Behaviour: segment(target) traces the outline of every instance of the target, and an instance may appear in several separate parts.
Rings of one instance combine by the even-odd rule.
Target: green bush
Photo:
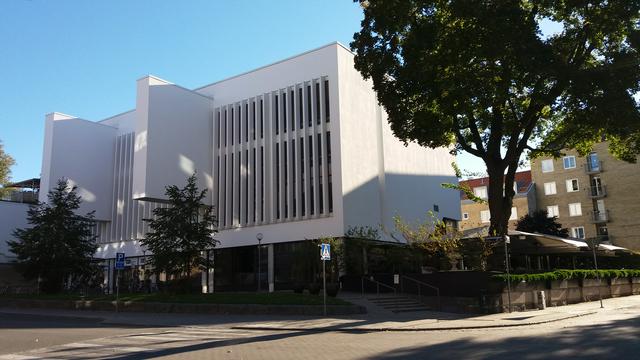
[[[591,279],[599,277],[604,279],[613,278],[640,277],[640,270],[619,270],[613,269],[591,270],[572,270],[560,269],[549,272],[525,274],[514,274],[510,275],[511,282],[526,282],[545,281],[558,280],[581,279]],[[491,276],[495,279],[503,281],[507,281],[507,274],[499,274]]]

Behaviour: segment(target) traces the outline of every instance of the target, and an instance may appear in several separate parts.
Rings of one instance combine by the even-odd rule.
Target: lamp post
[[[508,250],[508,244],[510,244],[510,237],[507,235],[504,236],[505,259],[505,263],[507,276],[508,294],[508,311],[510,314],[512,308],[511,301],[511,291],[510,270],[510,266]]]
[[[598,282],[598,290],[600,305],[601,308],[604,308],[602,299],[601,288],[601,281],[600,276],[598,270],[597,258],[596,253],[596,247],[598,246],[596,238],[594,237],[591,242],[591,246],[596,274]]]
[[[257,247],[258,255],[258,275],[257,279],[258,285],[258,292],[262,291],[261,290],[261,241],[263,238],[263,233],[259,233],[255,236],[258,241],[258,249]]]

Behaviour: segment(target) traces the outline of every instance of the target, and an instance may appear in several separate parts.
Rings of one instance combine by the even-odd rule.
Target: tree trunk
[[[508,234],[508,222],[511,215],[512,202],[515,192],[513,190],[516,166],[509,166],[507,173],[505,175],[503,166],[492,166],[487,163],[487,169],[489,177],[488,197],[488,201],[490,213],[490,221],[489,236],[497,236],[501,237]]]

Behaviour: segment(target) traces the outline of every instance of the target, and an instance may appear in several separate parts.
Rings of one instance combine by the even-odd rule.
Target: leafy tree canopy
[[[548,214],[546,210],[538,210],[530,214],[528,214],[519,219],[516,225],[516,230],[527,232],[537,233],[557,236],[562,237],[568,237],[569,233],[567,229],[562,227],[557,221],[557,217],[548,217]]]
[[[154,218],[144,220],[149,223],[150,230],[141,242],[152,254],[151,261],[156,270],[187,277],[197,268],[206,266],[207,260],[202,251],[213,249],[218,242],[213,237],[216,232],[215,227],[217,223],[212,206],[202,204],[208,190],[198,190],[196,174],[194,174],[187,179],[187,183],[183,189],[175,185],[167,186],[165,193],[169,200],[169,206],[165,208],[157,208],[153,210]]]
[[[23,229],[16,229],[13,234],[17,239],[8,242],[10,249],[17,257],[17,269],[28,279],[42,278],[42,290],[46,292],[55,292],[60,290],[64,281],[70,276],[78,277],[93,275],[92,257],[96,250],[95,237],[92,230],[94,225],[93,211],[86,215],[76,215],[76,210],[80,207],[81,199],[76,193],[76,187],[69,187],[66,180],[59,180],[55,188],[48,193],[48,203],[39,203],[31,207],[28,211],[28,221],[30,227]]]
[[[0,196],[4,196],[7,190],[8,189],[4,188],[10,180],[11,168],[15,163],[14,159],[8,154],[4,150],[2,142],[0,140]]]
[[[584,153],[595,142],[608,138],[611,152],[623,159],[633,161],[640,150],[640,113],[635,96],[640,88],[640,24],[640,0],[611,1],[491,0],[360,0],[364,13],[361,31],[355,34],[351,47],[356,52],[355,67],[367,78],[371,78],[380,103],[385,107],[394,134],[402,140],[430,147],[453,146],[453,152],[465,151],[484,160],[490,178],[489,200],[492,233],[505,235],[512,202],[514,176],[523,153],[559,155],[564,148],[575,148]],[[543,35],[540,24],[544,22],[558,25],[560,32]]]

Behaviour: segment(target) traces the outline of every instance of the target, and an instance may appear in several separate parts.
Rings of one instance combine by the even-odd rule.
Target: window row
[[[570,203],[569,205],[568,203],[569,215],[571,217],[578,216],[582,216],[582,212],[581,203]],[[552,206],[547,206],[547,215],[549,218],[554,217],[559,217],[559,206],[557,205],[550,205]]]
[[[481,186],[473,188],[473,192],[476,197],[483,199],[488,199],[488,187],[486,186]],[[515,193],[517,194],[518,192],[518,187],[517,182],[514,182],[513,188]],[[503,197],[504,195],[504,188],[503,190]]]
[[[250,99],[231,105],[225,106],[215,110],[215,138],[218,148],[245,143],[258,139],[264,139],[267,126],[272,125],[271,134],[275,135],[313,127],[313,125],[321,125],[322,121],[330,123],[330,101],[329,80],[325,78],[313,80]]]
[[[579,184],[579,180],[577,179],[567,179],[565,182],[567,192],[576,192],[580,190]],[[556,182],[554,181],[552,182],[548,182],[544,183],[544,194],[547,195],[553,195],[557,194]]]
[[[593,152],[586,157],[586,166],[589,171],[600,171],[600,164],[597,153]],[[565,170],[574,169],[577,167],[576,156],[571,155],[562,157],[562,165]],[[541,169],[543,173],[554,172],[554,159],[545,159],[541,161]]]
[[[489,223],[491,218],[490,214],[490,210],[482,210],[480,213],[480,218],[482,223]],[[512,206],[511,210],[511,214],[509,220],[517,220],[518,218],[517,208]],[[467,220],[468,218],[468,213],[467,215]],[[464,215],[463,218],[464,220]]]

